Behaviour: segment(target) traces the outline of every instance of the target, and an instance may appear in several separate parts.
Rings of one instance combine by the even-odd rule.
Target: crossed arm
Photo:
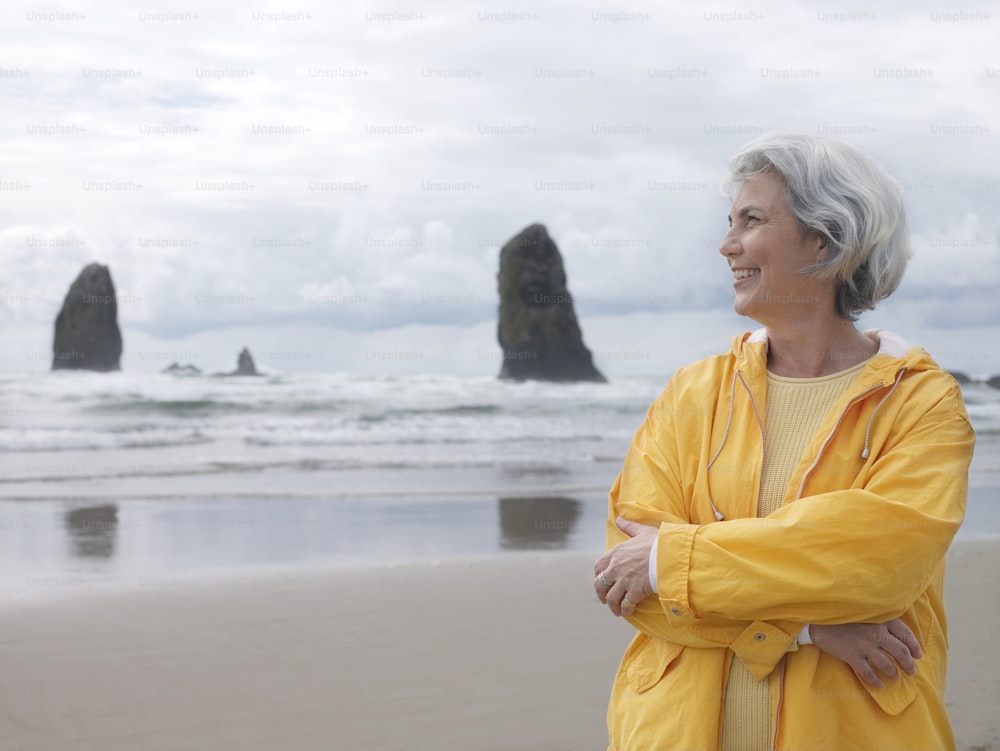
[[[809,625],[809,634],[816,647],[848,664],[867,683],[876,687],[884,686],[882,676],[893,681],[899,677],[897,666],[910,676],[916,673],[916,660],[923,656],[920,646],[911,629],[897,618],[881,623],[856,623],[829,625]],[[657,539],[658,528],[618,518],[616,526],[630,538],[620,543],[599,558],[594,567],[595,576],[594,587],[600,601],[608,606],[616,616],[627,617],[634,615],[637,605],[655,593],[648,574],[650,552]],[[606,582],[613,583],[609,590],[599,578],[602,573]]]

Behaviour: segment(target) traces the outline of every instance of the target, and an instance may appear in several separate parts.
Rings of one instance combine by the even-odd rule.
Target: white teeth
[[[737,269],[732,271],[736,280],[744,279],[757,274],[761,271],[758,269]]]

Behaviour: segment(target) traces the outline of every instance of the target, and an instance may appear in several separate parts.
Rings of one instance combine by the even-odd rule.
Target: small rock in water
[[[239,352],[237,369],[228,373],[214,373],[213,377],[253,376],[258,376],[263,375],[257,371],[253,358],[248,348],[245,347]]]
[[[237,369],[230,375],[243,376],[255,376],[260,375],[257,370],[251,354],[248,348],[244,347],[239,354],[238,359],[238,364]]]
[[[202,375],[202,371],[192,364],[179,365],[176,361],[162,371],[162,373],[185,377],[198,376]]]

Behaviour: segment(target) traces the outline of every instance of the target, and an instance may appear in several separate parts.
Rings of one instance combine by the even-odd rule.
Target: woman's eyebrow
[[[739,210],[738,215],[740,218],[744,218],[752,211],[763,211],[763,209],[755,205],[748,205],[743,207]],[[730,222],[732,221],[732,214],[729,214],[727,217]]]

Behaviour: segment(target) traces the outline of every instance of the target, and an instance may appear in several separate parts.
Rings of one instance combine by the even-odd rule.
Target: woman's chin
[[[754,307],[751,301],[737,297],[734,303],[733,308],[735,313],[741,316],[753,318]]]

